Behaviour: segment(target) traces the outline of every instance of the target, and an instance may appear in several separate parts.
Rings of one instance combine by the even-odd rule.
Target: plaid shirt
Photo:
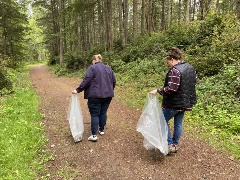
[[[168,86],[163,87],[163,88],[158,89],[158,92],[162,95],[167,94],[171,94],[176,91],[177,91],[178,87],[179,89],[180,84],[180,80],[181,76],[180,78],[181,75],[179,71],[175,68],[172,68],[168,75]]]
[[[168,85],[162,88],[157,89],[157,92],[161,95],[168,94],[172,94],[172,93],[177,91],[180,85],[181,75],[179,71],[175,68],[173,67],[169,73],[168,76]],[[175,109],[177,110],[181,110],[179,111],[184,110],[182,111],[186,110],[191,111],[192,109],[193,108],[188,108],[186,109]],[[163,105],[163,108],[167,108],[169,107],[164,107]],[[182,62],[177,63],[179,64]]]

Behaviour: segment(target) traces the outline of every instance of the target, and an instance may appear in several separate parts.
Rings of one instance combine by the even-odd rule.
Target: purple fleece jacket
[[[114,95],[114,90],[116,83],[116,78],[112,69],[108,66],[101,62],[98,62],[93,65],[89,66],[83,80],[80,84],[78,88],[76,90],[78,93],[83,91],[84,89],[84,99],[93,98],[102,98],[113,97]]]

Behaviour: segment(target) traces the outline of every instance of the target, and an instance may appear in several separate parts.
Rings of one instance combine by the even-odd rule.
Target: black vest
[[[163,106],[170,108],[179,109],[192,108],[193,105],[196,104],[196,92],[195,88],[196,80],[196,72],[194,68],[189,63],[183,62],[180,64],[178,64],[172,67],[167,74],[165,79],[165,83],[164,86],[167,86],[168,84],[168,75],[171,70],[173,67],[179,70],[180,74],[181,74],[180,79],[180,85],[177,91],[171,94],[164,94],[163,97],[163,103],[162,101]]]

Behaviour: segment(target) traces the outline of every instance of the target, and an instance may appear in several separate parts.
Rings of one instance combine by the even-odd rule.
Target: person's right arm
[[[90,66],[87,70],[87,71],[82,82],[80,84],[78,88],[75,88],[77,89],[71,92],[73,93],[79,93],[86,89],[91,83],[94,75],[92,66]]]

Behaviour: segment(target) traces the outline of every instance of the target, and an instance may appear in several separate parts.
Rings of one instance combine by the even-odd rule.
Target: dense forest
[[[162,85],[163,79],[167,70],[164,60],[165,55],[169,48],[176,46],[183,50],[185,60],[193,64],[197,71],[199,80],[197,87],[198,95],[198,103],[188,118],[189,123],[195,126],[199,126],[208,131],[210,136],[218,135],[219,139],[215,139],[216,142],[224,142],[227,149],[235,153],[235,157],[239,158],[238,150],[240,143],[239,135],[240,131],[240,77],[240,0],[166,0],[55,0],[0,0],[0,32],[1,36],[0,43],[0,90],[1,96],[14,93],[14,72],[27,63],[31,63],[47,61],[49,65],[53,65],[57,75],[65,75],[85,69],[90,63],[93,54],[102,54],[104,62],[113,68],[116,73],[119,87],[123,87],[131,84],[130,88],[125,88],[125,92],[135,91],[135,97],[128,96],[129,103],[135,107],[141,107],[148,90]]]
[[[103,1],[99,0],[52,0],[48,1],[42,0],[2,0],[0,4],[1,8],[0,31],[2,38],[0,42],[1,48],[1,66],[14,66],[23,61],[48,59],[52,64],[57,63],[71,66],[75,63],[81,65],[85,63],[87,55],[93,52],[119,52],[125,49],[130,43],[139,38],[154,35],[158,33],[167,33],[183,42],[169,42],[169,47],[171,44],[180,46],[185,49],[187,48],[192,50],[191,54],[195,54],[196,48],[191,43],[199,44],[198,46],[207,46],[211,40],[210,38],[220,36],[226,26],[237,26],[239,22],[233,22],[235,18],[240,19],[240,0],[234,0],[215,1],[193,0],[178,1],[168,0],[135,0],[131,1],[127,0],[107,0]],[[187,36],[181,36],[184,30]],[[209,16],[213,17],[210,19],[205,19]],[[130,59],[123,58],[128,62]],[[194,32],[190,32],[190,27]],[[159,47],[159,52],[161,52],[161,47]]]
[[[190,63],[195,67],[198,76],[197,91],[197,103],[194,107],[192,112],[187,113],[185,120],[190,128],[191,135],[200,134],[210,145],[230,154],[232,159],[240,159],[240,44],[240,0],[90,0],[0,0],[0,69],[0,122],[2,129],[0,136],[1,141],[0,162],[0,176],[16,179],[16,173],[21,177],[33,176],[35,170],[39,173],[40,165],[53,157],[44,155],[41,160],[35,160],[37,154],[46,141],[42,135],[42,124],[36,120],[43,118],[38,109],[38,98],[31,88],[31,84],[27,82],[26,65],[31,65],[37,63],[47,63],[55,74],[61,76],[74,76],[83,77],[86,69],[91,64],[91,59],[94,54],[102,54],[104,63],[112,67],[117,78],[118,97],[125,103],[134,108],[142,109],[147,93],[151,90],[162,86],[167,69],[165,58],[166,52],[173,46],[179,47],[184,52],[184,60]]]

